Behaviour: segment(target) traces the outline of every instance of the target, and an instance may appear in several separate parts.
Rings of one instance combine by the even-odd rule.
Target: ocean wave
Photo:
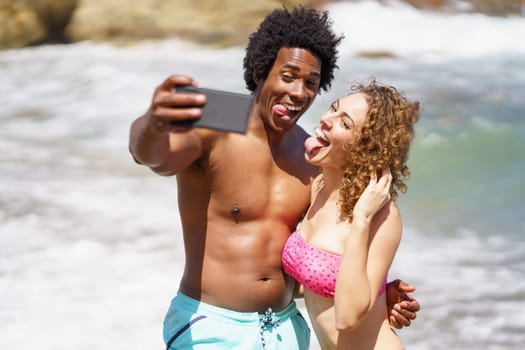
[[[340,2],[328,5],[328,9],[333,20],[337,31],[343,33],[346,38],[343,44],[343,52],[356,54],[369,52],[382,52],[389,53],[393,56],[430,61],[507,54],[525,54],[525,41],[517,39],[525,35],[525,18],[521,17],[504,18],[492,17],[478,13],[442,13],[419,10],[406,5],[389,6],[378,2],[368,1],[360,2]]]

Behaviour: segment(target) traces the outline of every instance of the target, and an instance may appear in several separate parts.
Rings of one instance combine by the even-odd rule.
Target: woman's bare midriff
[[[318,296],[308,291],[305,291],[305,301],[314,330],[321,346],[324,349],[336,350],[341,349],[380,350],[386,349],[391,350],[399,350],[403,349],[402,344],[397,336],[390,326],[387,318],[386,299],[385,293],[377,299],[373,308],[361,322],[359,326],[352,331],[342,332],[337,331],[335,325],[334,298],[326,298]]]

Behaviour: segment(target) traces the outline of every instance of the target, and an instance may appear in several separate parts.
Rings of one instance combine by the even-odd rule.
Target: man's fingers
[[[409,317],[408,319],[402,312],[395,311],[397,310],[392,310],[392,314],[390,317],[390,324],[394,326],[395,328],[399,329],[410,326],[411,322]]]
[[[391,316],[389,317],[390,325],[397,329],[402,329],[403,326],[398,322],[397,323],[397,319],[393,316]]]
[[[395,316],[397,323],[401,325],[401,327],[406,327],[410,326],[411,323],[410,318],[405,316],[405,312],[402,311],[400,312],[395,313],[396,316]]]
[[[399,289],[406,293],[410,293],[415,291],[416,290],[414,286],[408,284],[400,280],[396,280],[397,283],[398,281],[398,289]]]
[[[190,77],[181,75],[172,75],[168,77],[168,78],[164,80],[160,86],[162,89],[166,90],[170,90],[174,87],[178,85],[191,85],[195,86],[196,85],[196,81]]]
[[[407,303],[403,301],[402,305],[396,304],[394,307],[397,316],[398,314],[402,320],[406,318],[407,321],[416,319],[416,311],[420,309],[418,304],[417,306],[417,310],[414,308],[415,309],[410,308],[415,306],[413,304],[407,305]]]
[[[404,326],[402,327],[407,327],[411,325],[411,321],[408,319],[403,319],[403,321],[401,321],[401,324]]]
[[[416,311],[417,313],[420,309],[420,303],[414,300],[405,300],[407,301],[403,301],[404,310],[405,309],[415,313]]]
[[[402,301],[398,304],[394,305],[394,306],[397,311],[406,310],[411,312],[414,313],[418,312],[420,309],[420,303],[415,300],[404,294],[402,296]]]

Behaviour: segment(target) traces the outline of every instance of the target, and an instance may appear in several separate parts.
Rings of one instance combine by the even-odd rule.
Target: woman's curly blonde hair
[[[374,79],[367,85],[360,84],[352,86],[351,91],[364,93],[367,97],[368,107],[368,112],[359,137],[344,148],[347,151],[342,169],[344,173],[340,191],[340,210],[341,220],[346,218],[351,222],[353,218],[353,209],[358,199],[370,181],[370,175],[376,173],[379,179],[384,169],[390,169],[392,176],[392,181],[390,193],[393,200],[398,199],[398,190],[404,193],[408,190],[404,180],[411,176],[407,164],[410,144],[414,136],[414,125],[420,117],[419,102],[412,102],[400,94],[396,88],[379,84]]]

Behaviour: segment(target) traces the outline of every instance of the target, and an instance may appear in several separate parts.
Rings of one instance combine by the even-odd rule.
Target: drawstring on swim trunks
[[[264,332],[265,328],[270,327],[276,327],[280,325],[280,321],[273,312],[271,308],[269,307],[262,316],[261,314],[260,317],[260,333],[262,345],[262,348],[265,349],[266,347],[266,343],[264,337]]]

